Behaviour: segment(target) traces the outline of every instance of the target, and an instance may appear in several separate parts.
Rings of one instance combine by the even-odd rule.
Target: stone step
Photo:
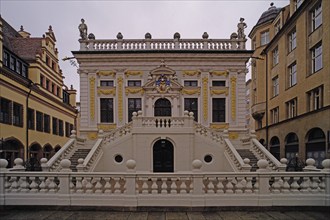
[[[258,168],[257,164],[258,160],[253,153],[253,152],[248,149],[237,149],[237,151],[240,155],[242,159],[248,158],[250,161],[249,165],[251,166],[251,170],[249,171],[255,172]]]

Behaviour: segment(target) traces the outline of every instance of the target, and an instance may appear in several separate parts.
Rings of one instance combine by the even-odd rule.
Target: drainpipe
[[[266,66],[265,70],[266,78],[265,76],[266,81],[266,85],[265,83],[266,89],[266,143],[265,145],[266,149],[270,150],[269,147],[268,140],[269,142],[269,133],[268,116],[268,56],[266,52],[264,50],[263,52],[265,56],[265,60]]]
[[[29,133],[28,129],[29,131],[28,124],[28,102],[32,89],[32,85],[33,85],[32,81],[30,81],[28,86],[29,90],[29,91],[26,98],[26,149],[25,156],[24,158],[26,162],[28,161],[29,157],[28,142],[29,144]]]

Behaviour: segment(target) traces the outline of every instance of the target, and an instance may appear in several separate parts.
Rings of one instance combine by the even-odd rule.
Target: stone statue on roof
[[[237,30],[238,34],[237,32],[238,36],[238,39],[245,39],[246,35],[244,34],[244,30],[247,26],[245,22],[244,21],[245,19],[244,18],[240,18],[240,24],[239,22],[237,26],[238,28],[238,32]]]
[[[87,40],[87,26],[84,22],[86,21],[83,19],[81,19],[81,23],[78,27],[78,28],[80,32],[80,36],[82,40]]]

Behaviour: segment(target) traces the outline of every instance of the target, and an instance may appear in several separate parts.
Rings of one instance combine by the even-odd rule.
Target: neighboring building
[[[255,130],[255,124],[253,119],[252,118],[251,113],[251,109],[252,105],[251,98],[252,80],[250,78],[247,82],[246,80],[246,126],[248,129],[249,130]]]
[[[277,8],[273,5],[263,13],[249,35],[252,40],[252,49],[254,49],[252,71],[252,114],[256,122],[256,130],[259,138],[275,157],[280,158],[285,157],[290,160],[298,154],[300,159],[315,158],[318,167],[322,160],[329,156],[330,124],[330,49],[330,1],[306,1],[291,0],[289,5],[283,8]]]
[[[150,172],[171,172],[188,171],[192,169],[191,164],[196,158],[204,162],[203,171],[233,170],[225,155],[225,142],[213,142],[216,140],[220,141],[224,131],[228,131],[228,135],[237,148],[250,148],[250,145],[243,146],[240,140],[247,137],[248,133],[246,125],[245,75],[247,71],[246,64],[253,52],[245,48],[246,39],[244,32],[246,25],[243,18],[238,25],[238,33],[233,33],[229,39],[208,39],[208,34],[204,33],[201,39],[181,39],[179,33],[174,33],[174,39],[152,39],[149,33],[145,34],[145,39],[136,40],[124,39],[120,32],[116,39],[96,40],[94,35],[90,33],[87,40],[86,25],[83,21],[81,27],[80,51],[72,51],[80,66],[78,71],[80,76],[80,135],[89,140],[97,139],[99,129],[104,131],[103,143],[100,148],[93,148],[92,152],[96,152],[89,168],[92,171],[125,171],[127,166],[123,162],[133,158],[137,164],[136,170]],[[92,148],[93,142],[87,141],[84,148]],[[139,112],[136,116],[132,117],[132,112]],[[189,119],[193,112],[194,122]],[[188,116],[186,111],[191,112]]]
[[[51,26],[48,31],[41,38],[33,37],[21,27],[20,31],[14,30],[5,20],[0,17],[0,117],[1,158],[7,159],[9,168],[13,166],[13,160],[18,157],[26,160],[30,158],[37,158],[38,160],[44,157],[48,159],[66,143],[75,124],[76,114],[75,104],[76,92],[72,87],[69,89],[63,84],[63,75],[58,64],[58,52],[56,46],[56,39]]]

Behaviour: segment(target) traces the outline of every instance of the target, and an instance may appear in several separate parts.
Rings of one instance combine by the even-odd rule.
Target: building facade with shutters
[[[252,66],[252,115],[254,119],[258,138],[270,151],[277,159],[285,157],[290,160],[297,156],[301,159],[314,158],[319,167],[322,160],[329,156],[330,128],[330,82],[329,78],[330,68],[329,62],[330,58],[330,34],[330,6],[329,1],[299,1],[291,0],[289,5],[283,8],[277,8],[273,5],[263,13],[249,35],[252,41],[252,47],[255,51],[253,55]]]
[[[58,64],[58,52],[56,46],[56,38],[51,26],[47,32],[41,37],[31,37],[29,33],[25,31],[22,26],[18,32],[2,18],[0,18],[0,68],[1,72],[0,77],[0,119],[1,157],[8,161],[8,167],[12,167],[15,158],[21,158],[25,161],[31,158],[36,158],[38,161],[44,157],[49,159],[52,156],[67,142],[70,132],[74,128],[76,117],[75,101],[76,91],[72,88],[66,87],[63,82],[64,77]]]

